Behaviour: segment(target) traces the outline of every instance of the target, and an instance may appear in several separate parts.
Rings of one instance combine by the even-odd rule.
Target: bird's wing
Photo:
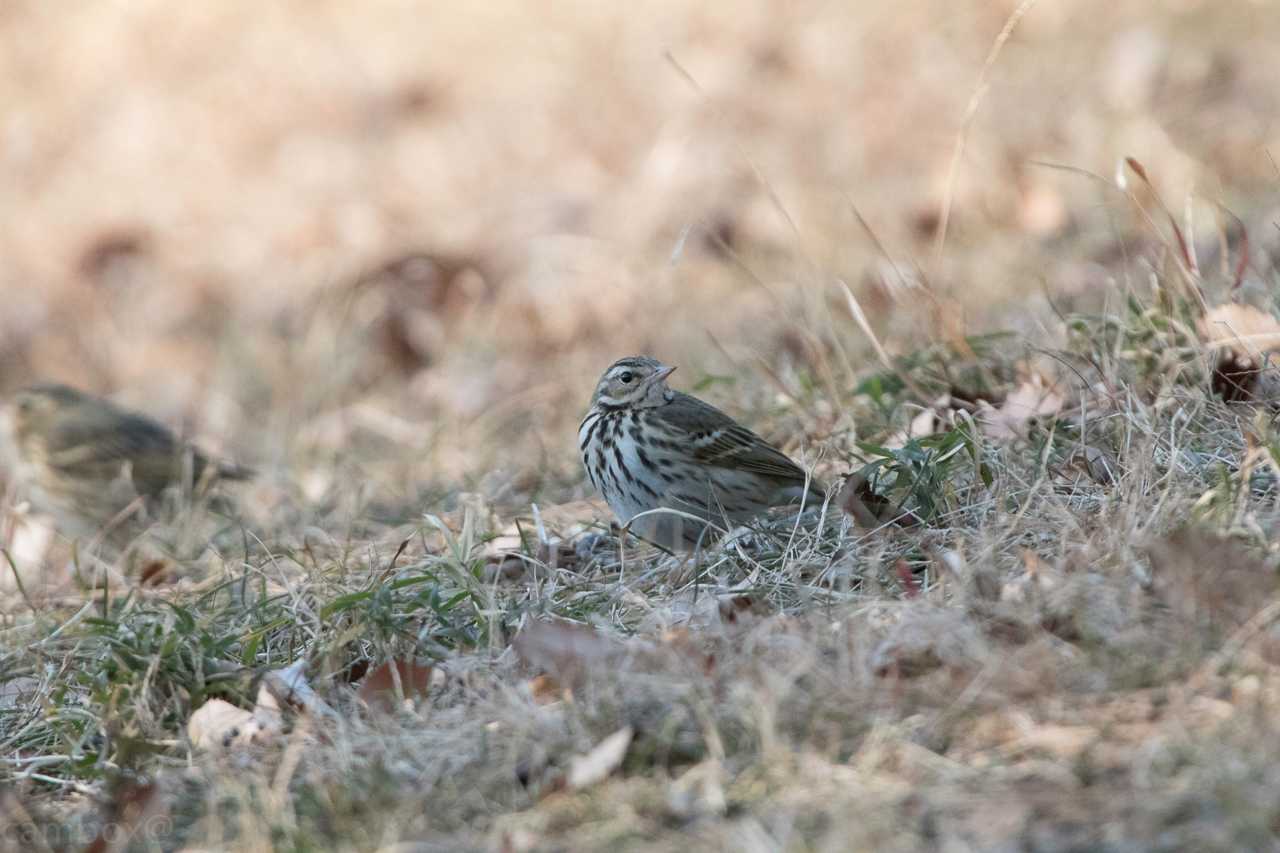
[[[780,481],[785,484],[804,485],[806,473],[787,456],[716,408],[694,397],[677,392],[671,402],[654,410],[657,416],[688,441],[688,448],[699,462],[713,466],[743,470]]]
[[[77,477],[109,480],[119,476],[124,465],[128,462],[135,485],[141,492],[156,493],[173,480],[180,469],[181,449],[169,430],[148,418],[116,410],[108,412],[79,412],[61,419],[46,436],[47,461],[50,466]],[[193,471],[197,479],[206,464],[203,454],[194,451]]]

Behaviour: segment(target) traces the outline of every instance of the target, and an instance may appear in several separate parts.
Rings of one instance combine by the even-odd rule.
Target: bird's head
[[[40,383],[18,390],[10,400],[8,415],[13,438],[21,446],[30,436],[46,434],[54,422],[66,412],[83,404],[87,396],[68,386],[56,383]]]
[[[666,380],[675,369],[647,356],[632,356],[617,360],[601,376],[592,399],[592,405],[608,408],[647,408],[661,406],[670,401],[673,392],[668,388]]]

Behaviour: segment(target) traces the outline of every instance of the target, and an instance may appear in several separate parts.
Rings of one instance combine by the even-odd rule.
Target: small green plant
[[[980,434],[973,420],[965,417],[954,429],[906,441],[901,448],[889,448],[869,442],[860,442],[858,446],[869,457],[859,472],[876,493],[891,499],[898,505],[911,510],[927,522],[957,506],[961,484],[976,481],[989,488],[994,482],[993,470],[984,459]]]

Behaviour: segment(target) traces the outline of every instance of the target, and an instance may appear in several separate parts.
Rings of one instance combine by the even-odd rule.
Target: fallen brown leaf
[[[736,624],[740,613],[750,611],[755,603],[748,594],[721,595],[717,601],[717,608],[721,621],[727,624]]]
[[[978,419],[982,425],[984,434],[996,440],[1013,440],[1024,436],[1030,423],[1039,418],[1056,416],[1063,409],[1064,401],[1056,386],[1038,374],[1034,374],[1011,391],[998,409],[984,403],[979,410]]]
[[[413,701],[427,697],[434,667],[415,663],[411,660],[392,660],[378,666],[367,674],[362,681],[356,696],[371,708],[388,712],[394,711],[406,701]]]
[[[604,635],[591,627],[561,620],[529,620],[511,643],[517,655],[525,664],[542,670],[564,684],[570,684],[579,679],[588,671],[601,668],[625,652],[625,646],[620,642]]]
[[[875,492],[865,476],[858,472],[847,476],[837,498],[837,503],[854,521],[860,527],[873,530],[892,523],[902,527],[916,527],[923,523],[920,517],[889,499]]]
[[[553,677],[543,674],[531,679],[528,683],[528,688],[535,704],[542,706],[551,704],[565,697],[565,692]]]
[[[906,445],[908,441],[914,438],[922,438],[950,428],[954,415],[952,394],[944,393],[913,417],[906,429],[896,432],[883,442],[885,448],[898,449]]]
[[[261,702],[262,695],[260,692],[260,706],[253,711],[245,710],[220,699],[211,699],[194,711],[188,721],[187,732],[192,745],[198,750],[228,750],[247,747],[254,744],[263,745],[275,741],[281,733],[278,711],[274,713]]]
[[[139,574],[139,584],[143,586],[158,586],[163,584],[172,583],[176,580],[176,574],[171,570],[171,566],[167,561],[156,559],[147,562],[142,568]]]
[[[1258,357],[1264,352],[1280,350],[1280,322],[1269,313],[1249,305],[1234,303],[1228,303],[1211,309],[1198,321],[1199,331],[1207,343],[1218,349],[1231,349],[1243,356]]]
[[[1280,400],[1280,381],[1267,367],[1280,349],[1280,321],[1270,314],[1248,305],[1228,303],[1210,310],[1199,320],[1198,329],[1208,348],[1217,358],[1211,378],[1213,391],[1229,402],[1251,400],[1273,401]]]

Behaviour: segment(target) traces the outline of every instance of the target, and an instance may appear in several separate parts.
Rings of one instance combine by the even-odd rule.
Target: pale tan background
[[[596,375],[613,357],[644,349],[682,365],[685,388],[710,373],[741,379],[706,392],[729,409],[750,410],[776,395],[758,359],[788,378],[825,360],[860,367],[866,342],[848,318],[836,280],[849,282],[892,347],[912,346],[938,325],[877,254],[851,211],[855,204],[912,280],[924,275],[949,321],[976,331],[1005,325],[1034,333],[1051,296],[1066,306],[1098,304],[1112,291],[1116,253],[1143,250],[1143,232],[1123,198],[1084,176],[1032,166],[1050,160],[1112,178],[1122,155],[1139,157],[1179,216],[1188,193],[1225,203],[1249,223],[1257,276],[1266,284],[1280,145],[1280,11],[1273,2],[1051,2],[1031,8],[991,69],[957,174],[950,234],[940,259],[932,251],[953,148],[992,41],[1014,8],[1010,2],[558,3],[285,2],[269,4],[10,0],[0,10],[0,299],[0,380],[6,389],[48,375],[118,396],[268,469],[339,457],[396,488],[450,481],[491,490],[574,489],[573,430]],[[1199,205],[1203,239],[1213,245],[1212,207]],[[391,276],[368,273],[416,255]]]

